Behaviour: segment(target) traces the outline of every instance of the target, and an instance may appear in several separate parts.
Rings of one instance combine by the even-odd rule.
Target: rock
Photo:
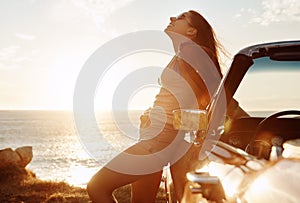
[[[21,165],[19,166],[26,167],[27,163],[28,165],[32,159],[33,155],[32,148],[31,146],[23,146],[25,147],[20,147],[16,149],[15,150],[16,153],[20,156],[21,160],[19,164]]]
[[[10,148],[7,148],[0,150],[0,168],[3,168],[9,166],[14,166],[23,167],[25,168],[27,164],[31,161],[33,156],[32,151],[32,147],[30,146],[24,146],[26,147],[21,147],[16,149],[15,151]]]
[[[10,165],[18,165],[18,164],[21,160],[20,156],[14,151],[10,148],[5,148],[7,149],[0,150],[0,167],[6,167]]]

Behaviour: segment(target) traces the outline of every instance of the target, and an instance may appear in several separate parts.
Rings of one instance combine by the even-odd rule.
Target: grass
[[[19,168],[14,166],[9,166],[5,168],[1,168],[0,173],[0,202],[11,203],[84,203],[91,202],[84,188],[76,187],[70,185],[64,182],[43,181],[35,177],[35,174],[32,172],[23,168]],[[119,203],[130,203],[130,186],[124,186],[114,192],[115,197],[118,199]],[[166,202],[165,200],[164,193],[162,189],[160,189],[157,198],[157,203],[161,203]]]
[[[43,181],[35,177],[35,174],[23,168],[19,168],[14,166],[9,166],[0,171],[0,202],[27,203],[43,202],[48,203],[70,202],[74,203],[89,202],[89,199],[85,189],[80,188],[71,186],[64,182]]]

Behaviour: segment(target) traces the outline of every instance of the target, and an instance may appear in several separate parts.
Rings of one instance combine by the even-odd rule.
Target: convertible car
[[[254,45],[241,50],[234,58],[233,62],[223,81],[223,88],[219,88],[225,90],[227,105],[227,115],[229,115],[225,129],[219,139],[235,147],[243,149],[259,158],[269,159],[272,146],[276,146],[278,150],[282,150],[282,144],[286,141],[292,139],[300,138],[300,54],[300,41],[290,41],[286,42],[282,42]],[[247,116],[230,116],[232,109],[230,105],[236,101],[241,109],[247,113]]]
[[[200,154],[217,158],[222,161],[224,165],[233,165],[246,174],[252,172],[247,165],[250,159],[257,163],[260,169],[268,165],[274,166],[276,164],[271,160],[278,160],[285,151],[285,158],[292,157],[296,164],[287,164],[289,168],[300,167],[300,55],[300,41],[281,41],[254,45],[244,48],[236,54],[231,65],[222,80],[207,109],[198,111],[201,124],[201,128],[188,130],[194,133],[194,144],[201,147]],[[186,175],[190,183],[185,202],[195,202],[191,199],[191,194],[204,197],[215,202],[225,202],[226,196],[224,188],[220,187],[220,177],[210,175],[210,171],[200,172],[195,170]],[[289,188],[285,186],[279,180],[280,188],[271,191],[267,197],[277,197],[274,192],[282,194],[284,198],[300,198]],[[181,115],[177,116],[177,128],[185,124],[180,121]],[[278,178],[283,170],[279,166],[274,168],[281,170],[276,172]],[[299,184],[290,182],[294,187],[299,189]],[[249,178],[253,183],[257,176]],[[288,144],[291,140],[295,141],[292,146]],[[291,178],[283,173],[284,179]],[[187,110],[195,114],[196,111]],[[263,199],[267,202],[271,199]],[[229,181],[229,185],[234,183]],[[202,198],[200,202],[205,202]]]

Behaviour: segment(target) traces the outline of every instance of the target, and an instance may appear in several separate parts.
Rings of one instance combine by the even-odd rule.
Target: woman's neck
[[[175,53],[177,53],[180,45],[181,44],[185,42],[193,42],[191,41],[193,40],[188,37],[184,35],[179,34],[174,32],[167,32],[168,35],[172,41],[173,45],[173,50],[174,48]]]

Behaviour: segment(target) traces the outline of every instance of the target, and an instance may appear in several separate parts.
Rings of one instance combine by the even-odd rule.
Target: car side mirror
[[[173,111],[173,127],[177,130],[196,131],[206,131],[208,126],[208,119],[207,112],[206,110],[192,109],[178,109]]]

